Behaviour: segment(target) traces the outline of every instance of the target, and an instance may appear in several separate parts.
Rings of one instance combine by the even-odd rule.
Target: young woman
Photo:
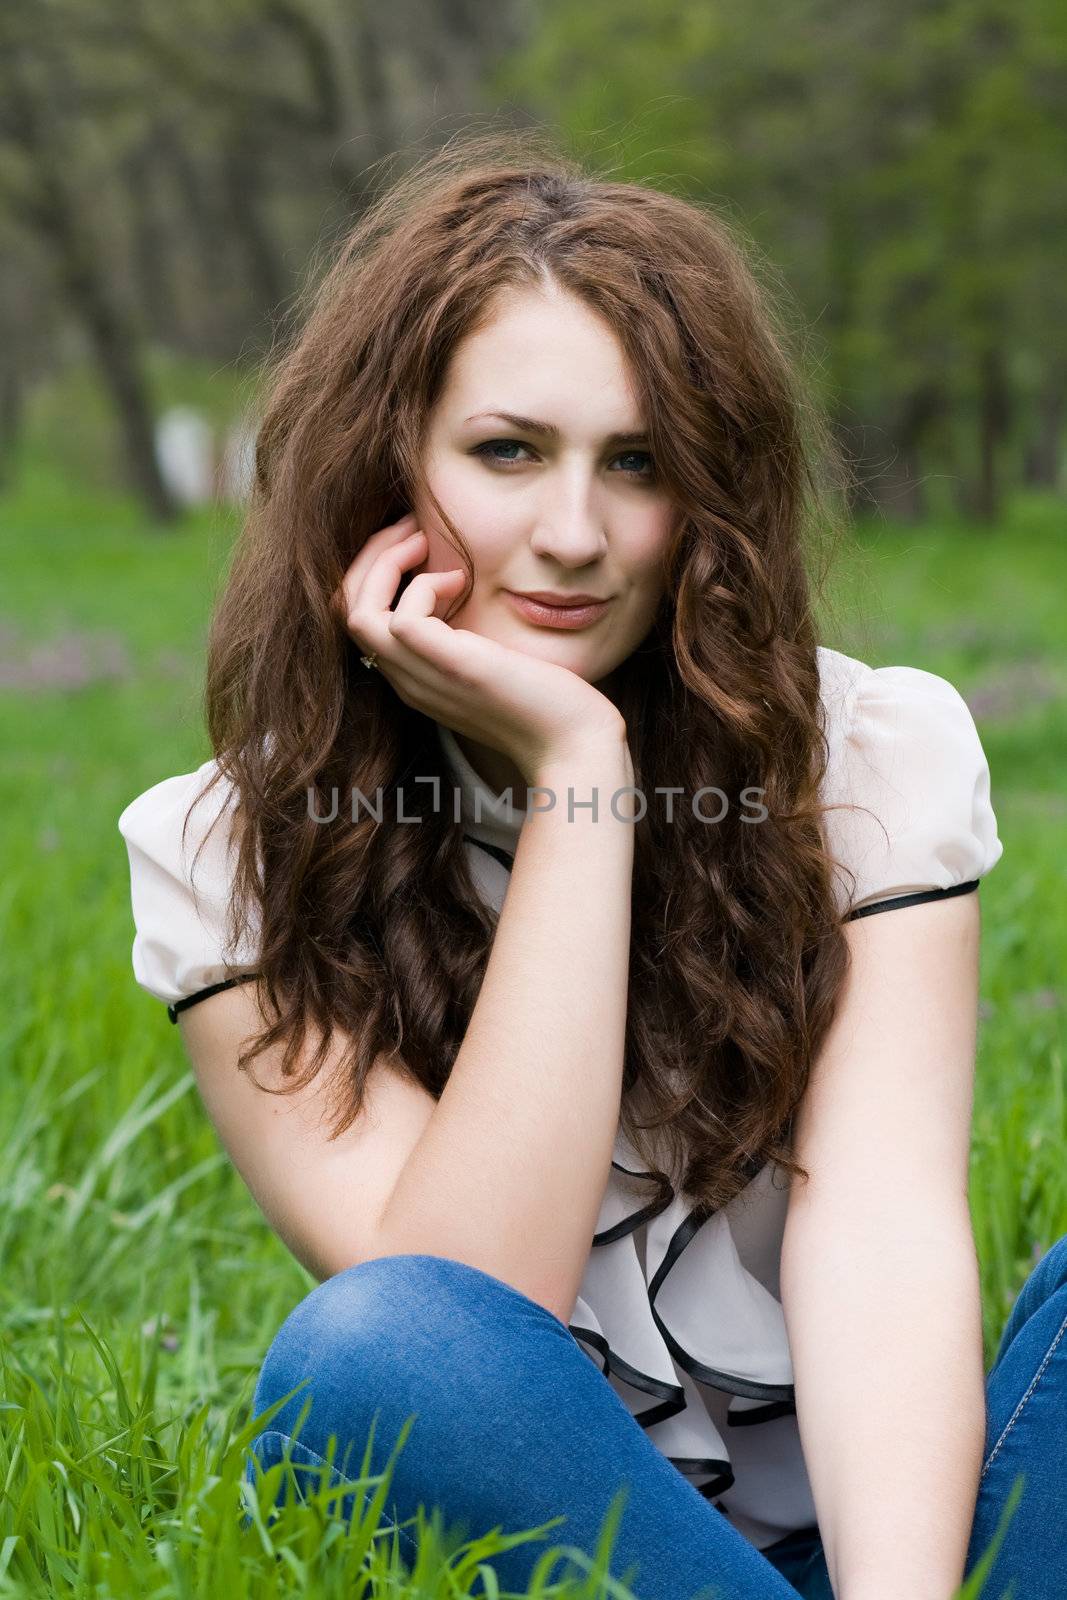
[[[1050,1250],[1024,1286],[989,1378],[982,1374],[979,1281],[967,1196],[979,943],[978,882],[1001,857],[985,757],[966,703],[946,679],[905,665],[876,668],[817,642],[809,570],[835,485],[828,431],[801,387],[787,339],[732,232],[707,210],[652,188],[604,180],[530,135],[455,144],[391,185],[350,233],[271,376],[249,515],[210,634],[206,706],[214,758],[136,797],[119,818],[132,869],[135,975],[179,1023],[210,1117],[270,1225],[320,1282],[283,1322],[259,1372],[252,1415],[276,1408],[255,1440],[250,1472],[288,1457],[353,1482],[373,1426],[372,1471],[382,1472],[409,1417],[388,1503],[398,1521],[435,1506],[468,1533],[555,1526],[496,1560],[502,1583],[523,1591],[548,1539],[592,1554],[616,1491],[626,1488],[611,1569],[646,1600],[733,1599],[946,1600],[989,1545],[1019,1471],[1028,1483],[988,1582],[1028,1600],[1060,1593],[1067,1398],[1067,1240]]]

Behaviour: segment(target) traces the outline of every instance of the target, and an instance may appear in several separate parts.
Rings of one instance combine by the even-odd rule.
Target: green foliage
[[[917,0],[879,7],[832,0],[753,0],[742,8],[715,0],[613,0],[611,6],[544,0],[531,41],[496,69],[491,87],[526,104],[574,148],[611,174],[681,189],[733,220],[777,269],[813,333],[810,370],[843,430],[860,430],[852,442],[874,484],[897,458],[911,494],[933,513],[978,495],[975,480],[988,467],[991,484],[1019,482],[1027,449],[1042,426],[1048,384],[1062,398],[1067,352],[1065,278],[1061,268],[1062,175],[1067,157],[1067,126],[1059,112],[1067,63],[1067,11],[1048,0],[956,0],[934,7]]]

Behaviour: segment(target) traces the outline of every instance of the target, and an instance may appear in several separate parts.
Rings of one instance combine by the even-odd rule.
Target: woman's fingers
[[[466,585],[466,572],[463,568],[414,574],[398,601],[395,597],[403,575],[426,557],[427,541],[423,532],[409,526],[414,518],[406,518],[372,535],[345,575],[340,602],[347,631],[363,652],[376,652],[379,667],[401,698],[424,709],[434,701],[425,702],[426,693],[439,688],[438,673],[459,683],[487,665],[480,659],[487,643],[479,635],[455,629],[437,614],[439,607],[445,610]]]
[[[345,625],[352,639],[364,649],[383,650],[388,647],[390,608],[403,572],[420,558],[424,551],[424,535],[411,536],[385,548],[360,580],[357,574],[351,570],[345,581],[343,602]]]
[[[478,635],[454,627],[436,614],[438,606],[446,606],[465,586],[466,574],[462,569],[417,574],[387,620],[392,648],[402,651],[398,660],[418,680],[432,682],[439,672],[459,683],[466,683],[475,659],[471,654],[472,643],[476,651],[484,642]]]
[[[355,562],[345,581],[349,615],[373,617],[374,613],[387,611],[391,605],[403,572],[425,554],[425,534],[417,532],[383,548],[369,566],[361,573],[355,570]]]
[[[462,589],[466,576],[462,569],[419,573],[413,578],[394,609],[392,616],[434,616],[438,603],[451,598]]]
[[[408,538],[415,529],[415,518],[413,513],[408,513],[395,523],[386,525],[374,532],[365,542],[350,564],[335,597],[335,605],[342,618],[346,617],[355,606],[363,581],[383,550]]]

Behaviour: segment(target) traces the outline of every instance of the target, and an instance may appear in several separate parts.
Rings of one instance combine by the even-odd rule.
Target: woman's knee
[[[1028,1276],[1019,1295],[1020,1310],[1027,1318],[1061,1291],[1067,1288],[1067,1234],[1059,1238],[1041,1257]]]
[[[256,1386],[253,1409],[256,1416],[304,1379],[302,1391],[285,1405],[270,1425],[282,1431],[289,1429],[311,1390],[333,1389],[343,1374],[351,1380],[358,1374],[362,1388],[374,1387],[374,1368],[381,1366],[395,1383],[404,1360],[419,1358],[412,1341],[412,1311],[425,1317],[425,1301],[443,1275],[441,1269],[428,1271],[421,1256],[396,1255],[362,1261],[317,1284],[288,1314],[268,1348]]]
[[[462,1382],[465,1362],[483,1369],[488,1352],[509,1349],[526,1333],[542,1336],[549,1330],[570,1340],[570,1334],[550,1312],[499,1279],[449,1257],[401,1253],[360,1262],[315,1286],[284,1320],[266,1354],[253,1398],[253,1415],[258,1415],[300,1383],[300,1388],[270,1422],[271,1427],[289,1432],[311,1394],[373,1396],[387,1391],[394,1400],[428,1374],[442,1376],[445,1370]]]
[[[1034,1270],[1034,1274],[1040,1281],[1040,1294],[1042,1299],[1048,1298],[1067,1285],[1067,1233],[1058,1239],[1042,1256]]]
[[[1041,1257],[1027,1277],[1013,1305],[1001,1336],[996,1362],[1002,1359],[1026,1323],[1054,1300],[1062,1301],[1067,1312],[1067,1234],[1059,1238]]]

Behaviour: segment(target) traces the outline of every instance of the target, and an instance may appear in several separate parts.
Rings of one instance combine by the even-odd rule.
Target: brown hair
[[[339,1135],[361,1110],[365,1077],[382,1053],[439,1097],[472,1015],[497,922],[473,884],[459,825],[413,775],[451,777],[432,720],[403,703],[382,674],[367,672],[331,601],[364,540],[412,505],[424,429],[457,344],[485,318],[497,289],[552,279],[609,321],[633,371],[659,479],[683,513],[666,561],[666,599],[649,637],[615,673],[639,788],[761,787],[768,820],[751,827],[735,806],[712,828],[677,806],[671,826],[651,803],[635,834],[631,967],[624,1070],[623,1129],[668,1198],[672,1179],[709,1211],[728,1202],[770,1158],[806,1178],[790,1153],[791,1120],[847,970],[848,953],[833,896],[818,795],[828,753],[822,722],[809,570],[818,542],[838,525],[837,495],[847,471],[788,351],[787,333],[738,230],[701,204],[595,173],[538,131],[466,134],[387,185],[346,235],[321,282],[306,289],[295,334],[271,361],[249,511],[211,627],[205,701],[218,774],[237,786],[242,822],[230,932],[237,939],[254,904],[260,918],[260,994],[274,1019],[239,1058],[243,1069],[266,1047],[285,1041],[282,1093],[296,1091],[320,1071],[335,1027],[346,1041],[332,1133]],[[388,794],[404,781],[407,816],[425,806],[420,827],[367,817],[326,828],[310,816],[330,813],[332,791]],[[431,495],[469,573],[474,567],[461,535]],[[319,1048],[303,1050],[312,1023]]]

